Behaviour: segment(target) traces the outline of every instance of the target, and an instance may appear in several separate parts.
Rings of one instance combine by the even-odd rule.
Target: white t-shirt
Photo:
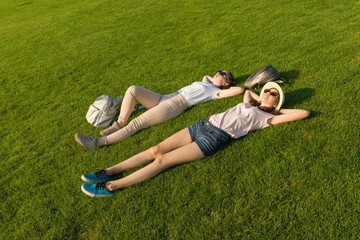
[[[229,134],[233,138],[238,138],[243,136],[247,134],[251,131],[268,127],[270,119],[275,115],[265,112],[255,107],[248,103],[241,103],[233,107],[222,113],[217,114],[213,115],[209,118],[209,122],[213,125],[223,130]]]
[[[210,77],[205,75],[202,82],[195,82],[192,84],[188,86],[182,88],[178,91],[186,100],[188,107],[190,107],[198,104],[204,102],[214,99],[218,98],[220,97],[216,94],[222,90],[217,87],[213,86],[209,81]]]

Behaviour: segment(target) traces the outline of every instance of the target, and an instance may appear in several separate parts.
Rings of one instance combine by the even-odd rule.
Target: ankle
[[[97,138],[97,146],[100,147],[109,145],[107,138],[108,137],[100,137],[102,138]]]
[[[107,182],[105,186],[106,190],[110,192],[116,191],[117,190],[115,186],[113,186],[115,185],[111,183],[113,182]]]
[[[114,175],[116,174],[114,173],[112,173],[114,172],[110,170],[112,169],[105,169],[106,175],[109,177],[113,176]]]
[[[117,125],[119,128],[123,128],[125,126],[125,122],[122,118],[119,117],[118,121],[117,119]]]

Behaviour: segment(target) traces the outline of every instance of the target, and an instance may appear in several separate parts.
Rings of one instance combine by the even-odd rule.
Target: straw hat
[[[277,90],[280,96],[279,97],[279,101],[276,107],[275,106],[275,111],[279,111],[285,100],[285,96],[284,93],[281,88],[277,83],[273,82],[267,82],[263,87],[260,94],[260,99],[261,99],[265,89],[269,89],[273,88]]]

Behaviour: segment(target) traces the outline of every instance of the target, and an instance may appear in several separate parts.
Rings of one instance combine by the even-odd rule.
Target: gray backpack
[[[110,126],[115,120],[115,118],[119,115],[121,102],[122,102],[123,97],[121,95],[119,98],[115,98],[104,94],[99,97],[90,105],[86,115],[86,118],[89,123],[96,127],[103,128]]]
[[[280,73],[270,64],[255,72],[249,76],[246,80],[244,84],[245,87],[249,89],[259,88],[260,87],[266,83],[272,81],[280,84],[284,83],[284,79],[280,77]]]

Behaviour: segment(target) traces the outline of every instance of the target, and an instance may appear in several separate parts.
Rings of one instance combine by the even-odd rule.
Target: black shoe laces
[[[97,183],[95,189],[98,190],[103,190],[103,189],[107,191],[108,191],[106,188],[106,182],[102,182],[104,183]]]
[[[101,176],[106,175],[106,171],[104,170],[100,170],[96,172],[95,173],[96,177],[100,177]]]

